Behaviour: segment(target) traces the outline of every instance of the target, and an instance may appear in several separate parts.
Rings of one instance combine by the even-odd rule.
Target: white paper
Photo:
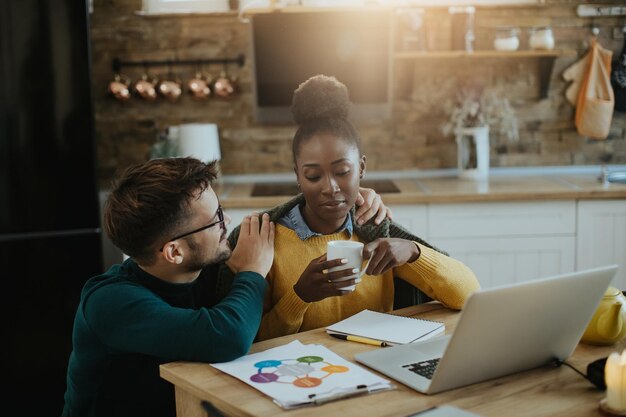
[[[288,344],[257,353],[245,356],[231,362],[210,364],[214,367],[242,381],[269,396],[279,405],[284,408],[291,408],[314,403],[318,400],[332,399],[364,390],[355,388],[365,385],[364,391],[369,392],[394,388],[390,382],[359,366],[344,359],[322,345],[305,345],[296,340]]]

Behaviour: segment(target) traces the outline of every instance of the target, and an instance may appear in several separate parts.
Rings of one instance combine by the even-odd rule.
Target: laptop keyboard
[[[415,363],[404,365],[402,367],[407,369],[412,372],[424,377],[428,379],[432,379],[432,377],[439,362],[439,358],[423,361]]]

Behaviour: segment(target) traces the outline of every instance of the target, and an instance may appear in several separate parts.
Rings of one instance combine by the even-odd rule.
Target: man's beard
[[[187,270],[190,272],[198,271],[210,265],[218,264],[230,258],[232,251],[227,244],[225,247],[219,246],[217,251],[212,257],[206,258],[201,257],[205,250],[200,246],[191,240],[188,245],[193,252],[193,255],[186,265]],[[224,229],[221,239],[225,237],[226,233]]]

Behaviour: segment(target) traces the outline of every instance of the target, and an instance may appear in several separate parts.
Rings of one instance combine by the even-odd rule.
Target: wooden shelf
[[[473,52],[459,51],[398,51],[393,54],[393,60],[409,62],[422,59],[504,59],[533,58],[539,60],[539,96],[542,100],[547,97],[548,89],[554,64],[556,58],[562,56],[568,56],[575,57],[578,53],[574,50],[532,50],[510,51],[482,50]]]
[[[315,7],[308,7],[296,5],[288,5],[283,7],[249,8],[244,8],[243,14],[246,15],[265,14],[270,13],[312,13],[345,12],[374,11],[388,12],[396,9],[392,6],[376,5],[354,6]]]
[[[394,10],[405,8],[442,9],[448,9],[453,4],[447,4],[438,0],[432,0],[430,1],[417,1],[410,4],[370,4],[375,2],[371,1],[364,5],[346,6],[341,5],[333,6],[312,6],[290,5],[282,6],[278,5],[265,7],[253,7],[244,9],[244,14],[277,13],[277,12],[296,13],[314,13],[318,12],[347,11],[352,12],[364,10],[379,10],[383,11]],[[487,4],[481,4],[471,3],[476,9],[529,8],[547,8],[546,0],[541,0],[537,2],[532,1],[516,3],[500,3],[494,2]],[[457,4],[457,6],[466,6],[470,4]]]
[[[484,50],[471,52],[461,51],[399,51],[394,53],[394,59],[444,59],[448,58],[452,59],[465,58],[469,59],[482,58],[555,58],[561,56],[576,56],[576,50],[528,50],[508,51]]]
[[[146,18],[175,18],[182,17],[221,16],[237,16],[238,12],[234,10],[213,12],[209,11],[170,12],[150,13],[140,10],[134,12],[135,15]]]

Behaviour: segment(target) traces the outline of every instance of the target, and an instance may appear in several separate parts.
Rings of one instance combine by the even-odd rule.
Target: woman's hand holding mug
[[[359,271],[352,268],[346,268],[347,259],[340,259],[328,260],[325,254],[311,261],[293,288],[297,295],[305,302],[311,302],[320,301],[328,297],[339,296],[351,293],[353,291],[344,287],[354,286],[356,283],[355,273]],[[330,270],[340,269],[335,271]]]
[[[340,240],[327,242],[327,257],[329,260],[336,259],[347,259],[345,266],[331,268],[329,271],[336,271],[350,269],[354,271],[350,278],[354,279],[355,284],[351,285],[344,285],[343,289],[351,291],[354,291],[356,287],[356,283],[359,283],[369,264],[369,259],[363,267],[364,258],[363,253],[364,244],[356,241]]]

